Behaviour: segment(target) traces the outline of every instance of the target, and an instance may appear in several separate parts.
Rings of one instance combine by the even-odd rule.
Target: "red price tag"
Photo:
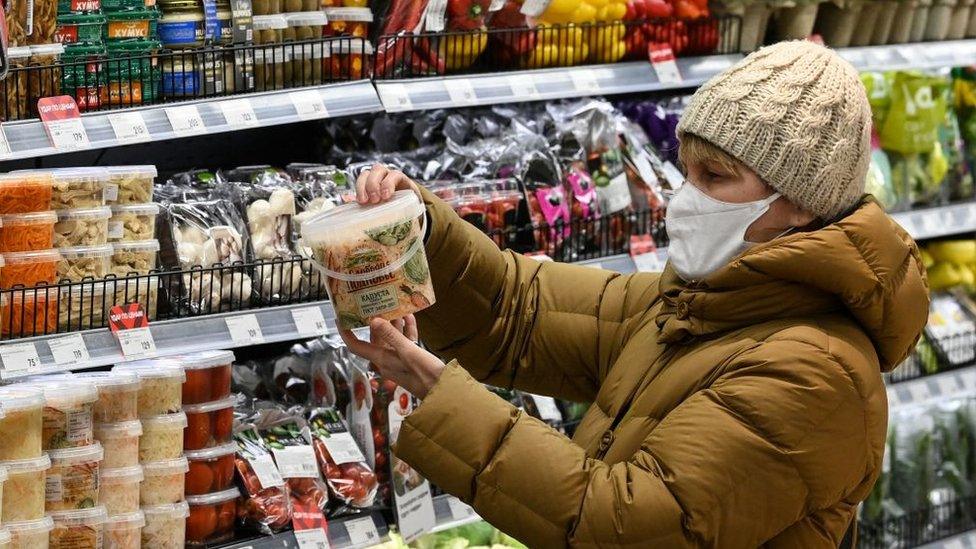
[[[90,144],[86,131],[80,117],[80,111],[74,97],[64,95],[53,97],[46,97],[38,100],[38,112],[47,132],[52,145],[56,150],[71,150],[88,148]]]
[[[660,83],[670,84],[679,83],[683,80],[677,66],[674,54],[670,46],[665,43],[652,43],[648,45],[648,53],[649,59]]]

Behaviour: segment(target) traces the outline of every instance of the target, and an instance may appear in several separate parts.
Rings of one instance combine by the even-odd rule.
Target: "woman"
[[[680,158],[688,180],[668,205],[669,263],[663,273],[623,275],[566,264],[543,263],[500,250],[423,188],[431,229],[426,245],[438,303],[417,315],[420,337],[436,356],[414,345],[398,328],[385,321],[372,321],[372,345],[344,334],[351,348],[424,401],[402,426],[395,452],[437,485],[472,505],[483,518],[532,547],[685,547],[834,547],[852,542],[857,505],[867,496],[881,470],[887,419],[886,392],[880,373],[896,367],[912,349],[927,319],[927,288],[916,245],[873,201],[862,196],[870,151],[870,109],[856,70],[829,50],[808,42],[787,42],[764,48],[708,82],[696,92],[679,125]],[[594,403],[570,440],[488,392],[479,382]],[[357,183],[360,203],[384,201],[395,189],[416,188],[402,174],[377,167]],[[407,318],[405,332],[416,331]]]

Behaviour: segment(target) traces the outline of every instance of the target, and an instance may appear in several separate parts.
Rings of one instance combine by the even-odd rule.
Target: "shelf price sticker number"
[[[471,81],[467,79],[462,78],[460,79],[449,79],[444,81],[446,89],[453,105],[458,106],[468,106],[476,104],[478,99]]]
[[[29,372],[39,367],[41,363],[34,343],[20,343],[18,344],[6,344],[0,347],[0,359],[3,365],[3,370],[5,373],[18,372]]]
[[[648,53],[649,59],[660,83],[665,84],[674,84],[681,83],[683,80],[677,66],[674,54],[670,46],[662,43],[651,43],[648,47]]]
[[[320,528],[315,528],[304,530],[295,530],[294,533],[299,549],[330,549],[331,546],[329,542],[324,529]]]
[[[220,106],[227,125],[232,128],[243,128],[254,127],[259,124],[256,114],[249,100],[243,99],[221,101]]]
[[[594,93],[599,92],[600,86],[597,77],[597,73],[591,69],[576,69],[569,72],[574,90],[586,93]]]
[[[64,366],[82,364],[86,363],[90,361],[90,356],[84,339],[81,334],[72,334],[67,336],[49,340],[48,344],[55,362],[59,366]]]
[[[116,336],[120,346],[123,356],[130,360],[156,356],[157,351],[153,337],[149,327],[148,320],[140,303],[132,303],[124,305],[116,305],[111,308],[109,314],[109,327]]]
[[[90,143],[75,99],[70,96],[58,96],[38,99],[38,111],[53,148],[64,151],[90,148]]]
[[[109,115],[109,120],[115,134],[117,141],[121,143],[132,143],[149,141],[151,137],[144,119],[141,113],[137,112],[122,112]]]
[[[384,108],[388,111],[393,112],[409,110],[413,109],[413,104],[406,87],[402,84],[378,84],[379,91]]]
[[[314,337],[327,334],[328,330],[326,322],[320,308],[316,307],[304,307],[306,308],[294,309],[291,312],[298,335],[302,337]]]
[[[343,523],[350,539],[350,545],[357,547],[370,546],[378,544],[380,537],[373,518],[369,516],[346,521]]]
[[[199,111],[195,105],[187,105],[183,106],[166,108],[165,111],[172,127],[174,133],[179,136],[187,136],[204,134],[207,130],[200,115]]]
[[[530,100],[539,98],[540,94],[535,83],[534,79],[531,75],[512,76],[508,77],[508,82],[512,92],[512,96],[521,99]]]
[[[264,336],[255,314],[247,314],[243,315],[229,317],[225,319],[232,341],[238,345],[247,345],[260,343],[264,343]]]
[[[328,117],[328,112],[323,102],[320,94],[314,90],[304,90],[306,91],[292,92],[289,95],[299,118],[303,120],[312,120]]]

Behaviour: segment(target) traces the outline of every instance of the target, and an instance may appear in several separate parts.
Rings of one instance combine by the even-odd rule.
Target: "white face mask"
[[[665,222],[669,239],[668,253],[669,259],[678,275],[686,281],[695,281],[703,279],[755,244],[743,240],[748,227],[768,210],[772,202],[781,196],[777,192],[764,199],[752,202],[738,203],[723,202],[710,197],[687,181],[668,203]]]

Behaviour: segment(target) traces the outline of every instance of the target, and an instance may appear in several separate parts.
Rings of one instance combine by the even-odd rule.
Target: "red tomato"
[[[227,501],[220,503],[217,512],[217,520],[216,531],[222,534],[233,530],[234,522],[236,515],[237,499],[232,499]]]
[[[218,443],[229,441],[232,435],[233,419],[233,408],[226,408],[213,412],[214,418],[213,435]]]
[[[188,541],[203,542],[212,535],[217,527],[218,521],[217,513],[213,506],[209,505],[204,505],[200,506],[191,506],[190,511],[190,515],[186,522],[186,538]]]
[[[186,413],[187,417],[188,425],[185,430],[184,435],[184,449],[189,450],[194,450],[204,448],[211,442],[211,421],[208,413]]]
[[[209,400],[219,400],[229,395],[231,390],[231,382],[232,376],[231,369],[231,365],[223,365],[205,371],[211,372],[210,379],[210,391]]]
[[[234,464],[234,454],[222,456],[212,463],[212,469],[214,477],[215,486],[212,490],[217,491],[230,488],[233,482]]]
[[[196,404],[206,402],[210,399],[210,378],[208,374],[209,370],[204,369],[186,370],[186,378],[182,386],[182,400],[183,404]]]
[[[185,490],[187,495],[198,495],[210,493],[214,480],[214,475],[209,463],[197,461],[191,461],[189,464],[189,469],[186,475]]]
[[[409,396],[405,393],[404,393],[400,395],[399,400],[399,404],[402,410],[403,409],[407,409],[409,405]]]

